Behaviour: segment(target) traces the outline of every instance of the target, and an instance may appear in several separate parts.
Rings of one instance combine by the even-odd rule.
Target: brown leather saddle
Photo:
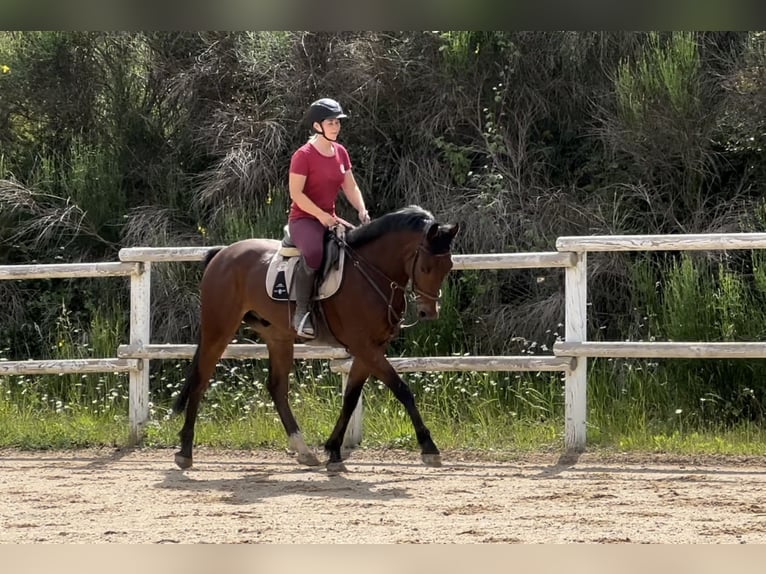
[[[288,227],[285,226],[283,239],[279,248],[272,257],[266,275],[266,291],[272,299],[282,301],[295,300],[295,296],[289,292],[292,284],[294,268],[300,259],[300,252],[295,246],[289,234]],[[336,293],[341,284],[345,259],[345,251],[342,247],[345,235],[345,226],[339,225],[325,232],[323,262],[319,275],[319,285],[314,294],[313,299],[318,300],[327,298]]]

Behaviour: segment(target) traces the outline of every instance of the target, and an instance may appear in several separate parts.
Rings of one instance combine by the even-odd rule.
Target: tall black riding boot
[[[315,338],[315,331],[311,316],[310,305],[313,293],[316,271],[310,268],[302,257],[294,269],[293,286],[296,297],[296,307],[293,319],[293,325],[299,337],[310,338]]]

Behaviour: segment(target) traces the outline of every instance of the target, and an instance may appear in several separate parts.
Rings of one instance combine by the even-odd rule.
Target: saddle
[[[339,225],[326,231],[324,238],[324,252],[323,263],[318,273],[318,287],[312,297],[313,301],[325,299],[335,294],[341,285],[345,256],[345,251],[341,248],[345,235],[345,226]],[[280,301],[295,300],[295,295],[289,291],[292,285],[294,268],[300,259],[300,252],[291,239],[286,225],[283,238],[280,247],[272,257],[266,275],[266,291],[272,299]]]

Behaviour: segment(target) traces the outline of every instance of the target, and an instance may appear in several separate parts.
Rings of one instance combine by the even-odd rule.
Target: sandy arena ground
[[[339,476],[298,466],[287,453],[272,451],[225,451],[197,448],[194,468],[182,472],[173,465],[173,450],[158,449],[39,452],[0,450],[0,543],[616,543],[765,543],[766,535],[766,459],[759,457],[676,457],[648,455],[603,455],[586,453],[573,460],[561,460],[557,454],[510,456],[504,461],[482,460],[482,456],[453,452],[443,452],[444,466],[435,469],[422,466],[416,453],[359,449],[347,462],[348,472]]]

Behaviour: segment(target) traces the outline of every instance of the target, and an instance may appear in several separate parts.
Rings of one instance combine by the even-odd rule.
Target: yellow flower
[[[5,74],[10,72],[10,67],[9,67],[6,65],[1,65],[0,67],[0,71]]]

